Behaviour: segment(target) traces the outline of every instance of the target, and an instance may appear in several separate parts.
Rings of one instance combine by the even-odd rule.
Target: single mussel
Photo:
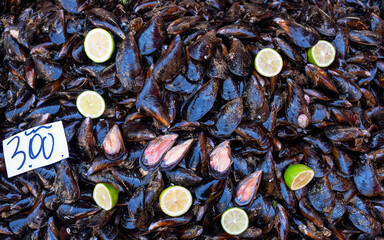
[[[257,148],[261,150],[266,150],[272,146],[272,137],[270,133],[261,123],[255,122],[241,122],[236,129],[235,132],[245,140],[253,145]]]
[[[228,78],[223,81],[222,86],[221,97],[225,100],[229,101],[234,99],[240,97],[240,88],[238,83],[233,79],[229,76]]]
[[[190,94],[196,90],[200,85],[198,84],[189,82],[186,77],[182,74],[179,74],[172,82],[165,85],[165,89],[169,91],[175,92],[181,94]]]
[[[328,174],[328,178],[330,183],[332,187],[332,190],[341,192],[348,191],[350,188],[351,190],[351,184],[350,179],[349,179],[345,177],[339,172],[329,172]]]
[[[210,172],[214,178],[219,179],[224,179],[229,175],[231,167],[233,162],[232,160],[230,142],[227,140],[217,145],[210,154],[209,167]]]
[[[212,57],[215,52],[216,42],[216,32],[213,30],[211,30],[190,45],[187,50],[188,51],[191,58],[198,61],[204,61]]]
[[[85,217],[96,213],[102,210],[99,207],[88,202],[87,202],[80,201],[72,204],[61,204],[57,210],[56,211],[58,217],[65,222],[66,222],[70,223]]]
[[[317,153],[317,151],[310,147],[306,146],[304,149],[303,154],[304,152],[304,163],[308,166],[313,170],[314,170],[314,176],[317,177],[321,177],[325,176],[328,172],[329,169],[327,164],[326,162],[321,155]]]
[[[123,136],[124,140],[131,142],[136,142],[152,140],[152,139],[156,138],[156,134],[151,130],[149,126],[135,121],[131,121],[124,123],[122,126]]]
[[[268,195],[274,195],[278,189],[277,186],[277,182],[275,173],[276,171],[276,164],[273,157],[272,152],[273,151],[268,151],[260,165],[260,168],[262,172],[262,180],[260,186],[260,191]],[[236,164],[235,162],[234,167]]]
[[[110,167],[116,166],[122,163],[126,159],[121,158],[118,160],[111,160],[103,155],[98,155],[92,162],[87,172],[90,175],[103,170]]]
[[[381,233],[382,229],[381,224],[372,217],[371,215],[367,214],[360,210],[352,206],[347,206],[348,212],[349,212],[348,216],[351,221],[354,225],[354,226],[360,230],[369,234],[371,234],[374,236]]]
[[[353,30],[349,32],[349,36],[350,40],[359,44],[371,46],[377,45],[381,44],[383,40],[381,34],[379,34],[379,33],[367,30]]]
[[[222,109],[218,115],[217,114],[215,126],[217,131],[215,132],[219,135],[221,135],[225,136],[230,134],[236,129],[238,125],[241,121],[243,113],[243,102],[241,98],[236,98],[224,105]]]
[[[137,92],[141,90],[144,84],[144,72],[138,48],[135,41],[134,37],[131,32],[129,32],[118,51],[116,57],[116,64],[117,76],[121,84],[128,90],[135,92]]]
[[[91,8],[93,9],[87,11],[86,14],[87,18],[91,23],[97,27],[101,28],[105,28],[108,30],[112,32],[122,39],[125,39],[125,35],[123,31],[120,27],[121,23],[120,22],[114,14],[102,8]]]
[[[111,171],[116,180],[121,183],[121,185],[128,191],[126,192],[130,192],[142,185],[142,180],[139,175],[134,172],[128,171],[126,169],[118,168],[120,167],[115,167],[111,169]]]
[[[179,162],[184,159],[184,158],[189,151],[189,150],[194,142],[194,139],[189,139],[171,148],[164,156],[161,161],[160,168],[163,170],[171,170],[175,167],[176,167]]]
[[[334,125],[324,128],[324,132],[327,137],[328,138],[333,141],[350,141],[354,140],[359,137],[370,137],[370,133],[366,130],[356,127],[352,127],[345,125]]]
[[[275,223],[275,228],[277,229],[279,236],[280,239],[283,240],[288,240],[290,227],[290,223],[288,214],[284,207],[278,203],[276,206],[277,221]]]
[[[211,202],[221,195],[225,187],[225,180],[221,180],[209,178],[206,179],[206,180],[199,183],[194,189],[195,196],[197,201],[207,204]]]
[[[39,229],[45,226],[46,226],[48,217],[49,217],[45,208],[44,203],[44,199],[47,193],[43,192],[35,201],[35,202],[27,218],[28,226],[32,229]]]
[[[288,94],[286,106],[286,113],[287,119],[292,126],[296,128],[305,128],[309,125],[311,115],[310,115],[308,106],[308,102],[305,100],[303,91],[299,87],[293,80],[289,79],[288,80]]]
[[[300,200],[299,205],[300,211],[307,219],[313,223],[318,227],[323,229],[324,228],[324,224],[322,219],[318,213],[312,208],[310,204],[306,198],[304,198]]]
[[[188,121],[197,121],[210,111],[213,106],[214,102],[215,102],[219,87],[219,79],[212,79],[204,84],[196,91],[189,96],[189,97],[184,103],[181,109],[181,113],[184,119]]]
[[[6,51],[7,55],[8,55],[12,58],[17,61],[24,62],[26,61],[26,55],[23,49],[17,42],[10,34],[5,34],[3,40],[3,44],[4,48]]]
[[[248,176],[238,183],[238,186],[236,187],[235,194],[235,203],[239,206],[250,206],[253,202],[256,196],[257,191],[261,182],[262,171],[260,170],[255,172]]]
[[[311,27],[307,25],[301,24],[298,23],[293,20],[288,20],[277,17],[277,18],[273,19],[274,24],[275,23],[281,28],[285,31],[294,44],[295,44],[300,47],[307,48],[309,48],[315,45],[320,39],[319,35],[316,30]]]
[[[293,46],[287,41],[282,38],[278,37],[277,37],[273,39],[275,44],[276,45],[280,48],[282,52],[292,60],[297,62],[301,60],[301,59],[297,51],[294,46]]]
[[[332,75],[333,81],[335,84],[340,94],[340,97],[344,98],[351,102],[355,102],[359,100],[362,96],[362,94],[360,88],[356,83],[345,77],[335,71],[331,70],[327,71]]]
[[[235,38],[232,41],[227,58],[228,58],[228,69],[234,74],[241,77],[248,76],[250,73],[252,65],[252,59],[250,54],[246,48],[241,42],[241,41]]]
[[[249,25],[243,24],[232,24],[234,25],[230,25],[224,26],[216,31],[218,35],[223,35],[229,37],[234,37],[242,39],[251,39],[259,37],[260,34],[253,28]]]
[[[200,225],[194,225],[187,227],[181,230],[180,237],[182,239],[190,239],[199,237],[203,232],[203,227]]]
[[[122,135],[118,126],[118,125],[115,124],[110,130],[106,136],[105,137],[102,144],[106,157],[111,160],[118,160],[125,157],[127,155],[127,151],[124,144]]]
[[[145,208],[147,209],[151,209],[155,203],[157,203],[158,200],[161,192],[164,190],[164,186],[163,177],[160,171],[156,170],[157,171],[152,172],[147,186],[144,193],[145,198],[144,200]]]
[[[185,75],[187,79],[188,79],[193,82],[196,82],[201,80],[204,76],[206,72],[206,66],[204,62],[198,61],[195,60],[189,57],[189,54],[188,54],[186,67],[187,65],[187,71]]]
[[[332,214],[335,204],[335,198],[328,179],[327,176],[323,176],[325,177],[315,179],[311,185],[308,190],[308,198],[311,204],[314,208],[315,210],[319,212]]]
[[[33,55],[33,58],[37,72],[38,76],[43,79],[47,81],[54,81],[59,79],[62,75],[63,71],[62,66],[58,63],[48,58],[43,57],[38,55]]]
[[[244,91],[244,104],[245,112],[249,120],[253,120],[263,122],[267,120],[270,114],[270,110],[268,102],[264,92],[261,87],[257,80],[255,76],[251,76],[246,83]]]
[[[167,32],[170,34],[180,34],[188,30],[189,29],[199,21],[201,17],[199,16],[185,16],[187,17],[182,17],[177,19],[168,25]]]
[[[194,186],[200,182],[201,182],[202,178],[197,175],[192,171],[191,170],[180,167],[176,168],[171,171],[167,171],[164,173],[166,181],[169,183],[176,185],[180,185],[186,187]]]
[[[163,125],[167,127],[170,127],[170,122],[168,109],[164,106],[163,97],[163,90],[157,81],[151,75],[153,68],[152,66],[148,71],[148,75],[145,83],[143,88],[139,94],[136,103],[136,107],[139,112],[144,112],[151,116]]]
[[[225,79],[228,78],[229,74],[228,69],[228,65],[224,55],[227,51],[226,47],[223,45],[221,45],[217,47],[215,52],[211,59],[209,61],[208,65],[206,69],[206,75],[211,78]]]
[[[308,64],[305,68],[306,74],[311,78],[314,87],[318,87],[331,91],[335,93],[338,93],[338,91],[335,85],[332,80],[327,74],[326,72],[319,67],[315,65],[311,64]]]
[[[378,195],[381,191],[381,185],[376,175],[376,173],[370,161],[370,160],[363,156],[362,156],[356,165],[353,178],[357,189],[362,194],[369,197]]]
[[[93,123],[90,117],[86,117],[82,122],[79,129],[78,130],[75,138],[78,151],[77,150],[76,156],[82,161],[88,162],[92,161],[95,155],[95,141],[93,133]]]
[[[176,227],[181,225],[185,225],[186,224],[192,220],[192,214],[184,214],[184,215],[177,217],[169,217],[156,220],[150,224],[149,228],[147,229],[150,231],[156,230],[160,228],[172,227]]]
[[[137,45],[139,50],[142,55],[149,55],[153,53],[161,47],[166,37],[166,32],[164,28],[164,21],[162,17],[158,16],[154,16],[146,23],[136,35]]]
[[[67,160],[62,160],[57,170],[57,174],[54,183],[54,189],[57,196],[63,203],[65,203],[69,204],[75,202],[79,199],[80,195],[80,190],[77,175],[72,169]]]
[[[144,194],[144,190],[143,186],[139,186],[133,194],[131,198],[128,202],[128,209],[129,215],[132,220],[133,224],[138,228],[145,228],[149,226],[149,223],[151,219],[150,216],[150,212],[146,208],[144,200],[145,200]]]
[[[176,76],[182,71],[185,64],[184,49],[184,45],[182,40],[180,36],[176,35],[172,42],[170,44],[167,49],[160,57],[157,61],[154,66],[152,75],[155,81],[164,82],[169,82],[173,81]]]

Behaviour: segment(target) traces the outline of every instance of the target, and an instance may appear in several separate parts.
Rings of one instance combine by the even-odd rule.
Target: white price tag
[[[3,141],[3,150],[8,178],[37,168],[49,165],[69,157],[68,147],[63,125],[61,121],[47,124],[32,128],[17,134],[4,140]]]

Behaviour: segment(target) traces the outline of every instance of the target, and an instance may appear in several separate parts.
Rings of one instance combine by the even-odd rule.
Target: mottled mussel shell
[[[144,239],[308,239],[325,240],[370,239],[379,240],[384,238],[384,4],[381,0],[288,1],[284,0],[173,0],[140,1],[106,0],[0,0],[0,142],[31,128],[58,121],[62,122],[70,156],[55,163],[8,178],[4,156],[9,156],[9,146],[0,147],[0,239],[104,239],[113,240]],[[84,40],[93,28],[103,28],[113,36],[115,50],[105,63],[93,63],[85,53]],[[192,205],[184,215],[173,217],[165,215],[158,201],[163,190],[174,185],[184,186],[192,193]],[[283,70],[274,77],[263,77],[255,68],[255,57],[263,48],[272,48],[282,56]],[[86,90],[97,91],[105,101],[105,112],[98,118],[83,117],[76,107],[77,97]],[[249,217],[249,227],[237,236],[229,235],[221,226],[220,219],[225,211],[234,207],[242,208]],[[302,188],[293,192],[286,183],[284,175],[289,165],[298,163],[305,164],[314,171],[314,178]],[[329,67],[320,67],[309,61],[308,50],[321,40],[326,40],[334,46],[337,56]],[[97,183],[105,183],[119,190],[117,205],[105,211],[93,200],[93,191]],[[33,165],[28,158],[48,153],[46,137],[33,138],[33,153],[20,151],[22,142],[12,154],[16,164],[27,156],[23,169]]]

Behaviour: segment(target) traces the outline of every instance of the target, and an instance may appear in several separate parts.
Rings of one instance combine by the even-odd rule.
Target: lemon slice
[[[113,187],[112,185],[104,183],[97,183],[95,187],[93,193],[93,198],[97,205],[104,209],[105,210],[109,210],[113,208],[116,204],[118,200],[118,198],[119,190]]]
[[[238,235],[245,231],[248,227],[249,221],[247,213],[243,210],[239,208],[235,207],[233,208],[228,209],[222,214],[221,219],[221,224],[224,230],[229,234],[234,235]]]
[[[102,96],[96,92],[94,91],[84,91],[84,92],[80,94],[77,98],[76,105],[78,110],[82,115],[86,117],[97,118],[101,116],[104,112],[105,108],[105,102]]]
[[[189,190],[181,186],[171,186],[162,191],[159,198],[160,206],[163,212],[168,215],[174,217],[180,216],[187,212],[191,206],[192,204],[192,196]]]
[[[84,49],[86,53],[87,56],[93,61],[97,63],[102,63],[110,59],[114,51],[114,41],[112,35],[107,31],[101,28],[96,28],[92,30],[86,35],[86,37],[84,43]]]
[[[271,77],[275,76],[281,72],[283,66],[283,62],[282,58],[278,52],[271,48],[264,48],[258,53],[255,59],[255,67],[258,73],[266,77]]]
[[[313,179],[314,175],[314,171],[310,168],[307,166],[303,164],[291,164],[287,169],[284,174],[284,179],[288,187],[292,190],[297,190],[302,188],[305,186]]]
[[[308,61],[311,63],[316,65],[320,67],[327,67],[332,64],[335,58],[336,52],[336,51],[333,45],[327,41],[323,40],[320,40],[315,46],[311,47],[308,51]]]

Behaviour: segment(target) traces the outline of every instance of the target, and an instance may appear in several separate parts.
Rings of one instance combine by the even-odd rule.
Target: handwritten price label
[[[61,121],[43,125],[29,129],[4,140],[3,141],[3,148],[4,156],[8,178],[37,168],[49,165],[69,157],[68,147],[62,122]]]

